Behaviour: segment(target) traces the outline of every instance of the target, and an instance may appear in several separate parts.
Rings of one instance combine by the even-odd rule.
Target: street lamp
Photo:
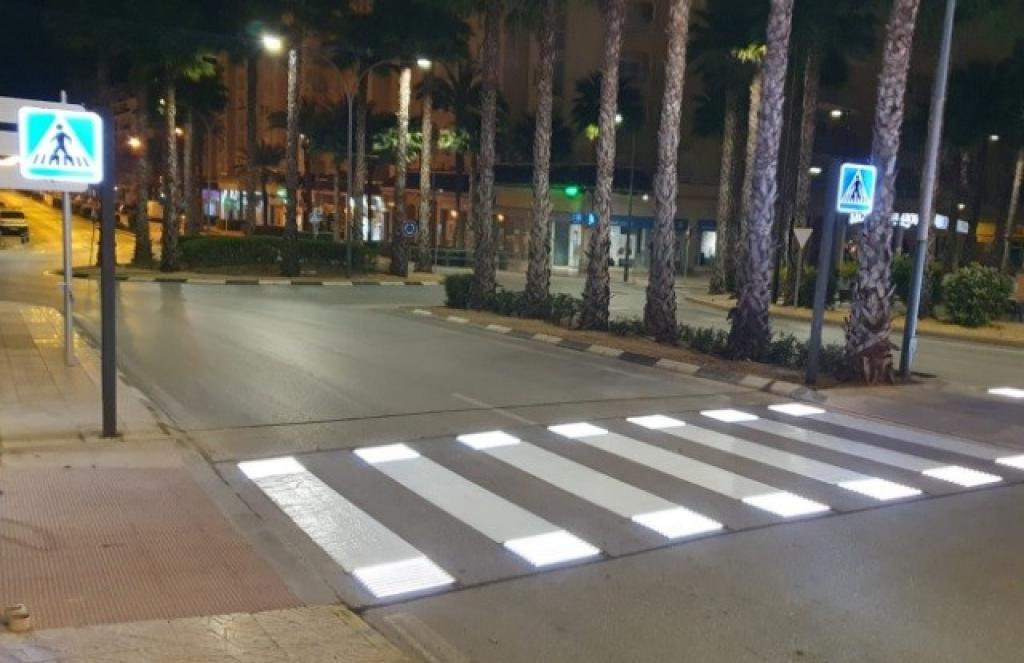
[[[834,109],[829,112],[829,117],[834,120],[838,120],[842,118],[844,114],[841,109]]]
[[[423,57],[419,57],[416,61],[418,68],[425,71],[429,71],[432,67],[433,63],[430,59]]]
[[[133,150],[137,150],[141,148],[142,142],[140,138],[136,136],[130,136],[127,142],[128,146]]]
[[[988,138],[990,142],[994,143],[999,142],[1000,138],[1001,137],[997,134],[991,134]]]
[[[816,177],[822,174],[822,168],[817,166],[811,166],[808,171],[811,176]]]
[[[284,41],[281,36],[269,33],[264,33],[261,37],[261,43],[264,50],[272,54],[278,54],[282,52],[284,47]]]

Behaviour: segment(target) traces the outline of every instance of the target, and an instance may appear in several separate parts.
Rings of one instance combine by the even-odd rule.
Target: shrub
[[[525,297],[524,293],[516,291],[507,291],[499,289],[495,294],[492,301],[492,309],[496,314],[512,317],[520,317],[523,315],[525,306]]]
[[[914,261],[913,257],[905,254],[900,254],[893,257],[891,268],[891,282],[896,296],[906,304],[909,300],[910,290],[913,274],[913,267]]]
[[[1013,291],[1013,281],[992,268],[983,267],[975,262],[945,277],[943,281],[943,292],[947,312],[954,323],[969,327],[979,327],[987,324],[1004,310],[1007,302]]]
[[[764,356],[759,358],[762,362],[787,367],[796,367],[800,365],[800,351],[802,342],[792,335],[788,334],[782,334],[772,339],[767,348]]]
[[[856,278],[858,270],[858,264],[856,260],[848,260],[840,264],[839,271],[839,281],[845,284],[852,286],[852,284]]]
[[[444,281],[444,285],[446,296],[446,306],[453,308],[466,309],[469,307],[469,301],[470,293],[473,283],[473,274],[453,274],[445,277]]]
[[[180,240],[179,249],[182,263],[189,268],[200,268],[253,265],[272,265],[278,261],[280,240],[264,237],[191,237]]]
[[[817,271],[815,267],[805,267],[801,281],[800,290],[800,306],[806,308],[813,308],[817,275]],[[835,296],[838,288],[838,273],[834,270],[827,284],[826,302],[826,306],[830,305],[835,300]]]
[[[583,302],[581,298],[577,298],[567,294],[559,294],[551,295],[550,302],[549,312],[547,320],[559,326],[564,321],[571,327],[576,316],[582,309]]]
[[[630,318],[621,318],[609,321],[609,332],[618,336],[646,336],[646,330],[643,319],[639,317],[634,317]]]

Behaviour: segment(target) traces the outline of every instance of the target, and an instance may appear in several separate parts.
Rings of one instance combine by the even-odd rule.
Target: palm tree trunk
[[[767,29],[767,49],[762,69],[764,98],[760,106],[749,218],[746,235],[746,263],[743,286],[738,294],[737,306],[730,312],[732,326],[729,337],[729,354],[742,360],[762,357],[771,339],[769,309],[771,296],[770,288],[773,254],[772,230],[777,192],[777,170],[782,127],[789,44],[792,24],[793,0],[772,0]]]
[[[355,222],[347,231],[353,233],[353,242],[363,241],[363,220],[368,216],[365,201],[366,196],[367,174],[366,141],[367,135],[367,103],[369,76],[364,76],[360,81],[357,95],[354,104],[355,118],[355,161],[352,193],[355,203]]]
[[[430,82],[428,77],[425,93],[422,100],[422,144],[420,164],[420,192],[418,234],[418,248],[416,270],[422,272],[432,272],[433,258],[431,243],[431,230],[434,225],[432,214],[431,164],[432,158],[432,110],[433,102],[432,95],[429,89]]]
[[[184,132],[183,155],[183,194],[182,198],[186,221],[187,235],[192,236],[199,235],[201,228],[200,220],[196,212],[196,203],[195,152],[196,143],[194,132],[194,124],[191,111],[186,111],[183,127]]]
[[[466,174],[465,159],[465,155],[461,152],[456,152],[455,157],[455,169],[457,182],[455,192],[455,208],[457,213],[456,222],[456,231],[455,242],[456,248],[463,249],[467,249],[467,241],[466,232],[468,219],[471,215],[462,210],[463,187],[462,185],[463,179]]]
[[[409,128],[409,112],[411,96],[411,69],[406,66],[401,69],[399,80],[399,104],[397,113],[398,125],[396,153],[396,177],[393,189],[394,195],[394,211],[392,227],[392,254],[390,270],[391,274],[404,277],[408,275],[408,255],[406,241],[403,230],[406,220],[405,196],[408,160]]]
[[[475,188],[477,207],[475,215],[474,279],[471,295],[471,304],[475,309],[483,308],[492,297],[496,289],[496,250],[494,234],[494,212],[496,148],[498,73],[500,54],[500,33],[503,10],[502,0],[487,0],[484,19],[484,35],[482,49],[481,88],[481,130],[479,159],[477,164],[478,182]]]
[[[971,220],[969,232],[965,238],[964,261],[968,264],[977,260],[977,233],[981,218],[987,191],[987,176],[989,157],[988,140],[984,140],[980,146],[973,199],[971,205]]]
[[[726,91],[722,149],[721,156],[717,218],[716,250],[709,290],[710,294],[721,294],[727,291],[728,275],[728,267],[733,261],[734,242],[732,236],[735,231],[736,208],[733,188],[737,163],[736,150],[739,131],[740,100],[731,85]]]
[[[747,254],[747,234],[750,215],[759,121],[762,98],[763,70],[760,66],[750,85],[746,143],[739,217],[736,231],[733,237],[735,248],[732,252],[734,263],[734,292],[738,294],[742,288],[746,278]]]
[[[283,276],[297,276],[300,271],[298,251],[298,238],[297,199],[299,183],[298,162],[298,149],[299,131],[298,127],[299,85],[299,77],[301,69],[301,52],[298,47],[289,48],[288,55],[286,146],[286,220],[282,253],[281,272]],[[295,44],[301,43],[301,38],[296,38]]]
[[[136,179],[136,212],[134,224],[135,245],[132,264],[140,266],[149,266],[153,259],[148,211],[149,189],[151,174],[151,165],[149,157],[149,92],[147,83],[143,81],[136,86],[137,122],[139,133],[140,145],[137,156]]]
[[[675,344],[679,338],[675,284],[675,229],[674,225],[678,184],[677,167],[686,62],[686,51],[691,0],[673,0],[670,6],[667,24],[668,43],[665,70],[665,84],[658,137],[658,160],[653,186],[655,201],[655,224],[651,245],[650,271],[644,315],[646,328],[658,342]]]
[[[847,351],[856,374],[869,384],[893,378],[893,362],[890,342],[891,298],[892,227],[890,221],[894,200],[901,129],[905,107],[905,93],[919,0],[894,0],[888,24],[882,69],[879,78],[872,148],[872,163],[877,167],[879,175],[874,209],[864,222],[858,245],[858,273],[854,284],[850,318],[847,325]]]
[[[343,204],[341,198],[341,173],[342,155],[336,152],[333,157],[334,167],[332,187],[332,199],[334,203],[334,222],[331,229],[333,242],[340,242],[342,238],[341,231],[346,217],[345,213],[348,200]]]
[[[1009,272],[1011,247],[1020,200],[1021,187],[1024,180],[1024,145],[1017,152],[1016,164],[1010,199],[1009,207],[1003,232],[1002,253],[1000,259],[1000,270],[1004,273]]]
[[[626,0],[606,0],[603,5],[605,28],[600,103],[598,121],[599,131],[596,142],[597,167],[594,195],[594,204],[597,222],[590,237],[587,266],[587,277],[583,295],[583,305],[580,318],[580,326],[585,329],[603,330],[608,328],[610,295],[609,254],[616,147],[616,124],[619,64]]]
[[[269,225],[269,213],[270,207],[267,188],[268,178],[265,174],[261,174],[260,183],[260,189],[262,201],[262,208],[263,226],[265,227]]]
[[[542,17],[538,35],[539,56],[536,87],[538,96],[533,150],[533,196],[529,244],[529,260],[525,295],[527,311],[530,315],[539,316],[545,313],[549,299],[551,267],[550,254],[550,219],[552,211],[552,204],[550,192],[551,144],[553,105],[553,84],[556,53],[556,28],[558,4],[557,0],[544,0]]]
[[[809,215],[811,180],[810,171],[816,134],[816,123],[820,73],[820,53],[813,47],[808,49],[805,62],[799,148],[797,162],[797,180],[795,196],[795,223],[797,227],[809,227]],[[790,278],[790,285],[801,281]],[[796,268],[795,262],[791,262],[792,269]],[[796,246],[794,253],[802,250]]]
[[[161,256],[161,271],[175,271],[179,270],[178,255],[178,236],[179,232],[178,219],[178,156],[176,126],[176,87],[173,77],[169,75],[166,82],[165,94],[166,146],[166,160],[165,193],[163,209],[163,226]]]
[[[245,209],[244,217],[246,234],[252,234],[256,219],[255,195],[259,180],[259,168],[255,161],[255,157],[258,147],[258,72],[259,56],[255,53],[250,53],[246,61],[246,149],[247,153],[246,176]]]

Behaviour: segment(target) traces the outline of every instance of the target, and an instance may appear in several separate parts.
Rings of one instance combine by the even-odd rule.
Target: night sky
[[[61,87],[65,84],[64,65],[65,55],[53,44],[50,31],[45,29],[43,11],[46,2],[27,2],[23,0],[4,0],[0,18],[0,96],[8,96],[54,100],[59,98]]]

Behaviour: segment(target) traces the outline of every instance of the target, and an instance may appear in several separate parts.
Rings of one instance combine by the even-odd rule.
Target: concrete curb
[[[116,275],[115,279],[122,282],[145,283],[166,283],[195,285],[298,286],[346,287],[357,286],[441,286],[441,281],[422,281],[413,280],[397,281],[292,279],[275,277],[254,278],[248,277],[229,277],[219,278],[201,277],[147,276]],[[93,274],[73,273],[74,279],[98,280],[98,276]],[[58,270],[55,275],[61,275]]]
[[[677,373],[745,387],[785,397],[807,401],[824,402],[827,397],[817,390],[798,384],[753,374],[743,374],[681,362],[667,358],[625,351],[597,344],[590,344],[547,334],[531,334],[519,331],[503,325],[473,323],[464,317],[436,314],[430,310],[416,308],[409,311],[412,316],[429,317],[452,324],[456,324],[563,348],[607,357],[635,364],[663,369]]]

